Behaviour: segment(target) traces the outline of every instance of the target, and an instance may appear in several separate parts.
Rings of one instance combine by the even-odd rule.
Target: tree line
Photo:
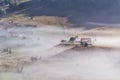
[[[3,16],[7,14],[7,10],[10,9],[17,7],[20,3],[21,0],[1,0],[0,3],[0,16]]]

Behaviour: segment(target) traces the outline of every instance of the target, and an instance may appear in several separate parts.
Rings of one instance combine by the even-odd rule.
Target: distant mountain
[[[81,24],[87,22],[94,22],[111,23],[120,23],[120,0],[33,0],[22,4],[17,7],[18,10],[24,10],[18,13],[23,13],[27,15],[28,16],[40,16],[44,15],[49,16],[53,16],[64,17],[68,18],[69,21],[76,24]]]

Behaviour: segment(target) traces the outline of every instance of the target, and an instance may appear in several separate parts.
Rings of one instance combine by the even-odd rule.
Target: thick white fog
[[[119,47],[120,41],[120,36],[113,37],[101,36],[91,36],[91,38],[97,39],[93,42],[96,47],[90,48],[73,48],[73,46],[56,46],[59,45],[61,40],[63,39],[67,39],[71,36],[78,34],[83,29],[69,29],[57,28],[58,27],[54,28],[49,27],[45,28],[46,27],[34,28],[30,28],[23,27],[21,28],[11,28],[7,30],[0,29],[0,50],[7,47],[11,49],[13,52],[13,54],[19,55],[18,57],[22,56],[25,58],[29,59],[31,55],[32,56],[35,56],[42,57],[42,60],[39,61],[32,64],[28,66],[24,66],[22,73],[8,72],[0,72],[0,80],[120,80],[120,75],[119,77],[120,71],[120,56],[119,51],[120,45]],[[3,55],[2,52],[1,55]]]

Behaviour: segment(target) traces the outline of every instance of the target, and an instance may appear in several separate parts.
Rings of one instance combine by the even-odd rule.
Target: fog
[[[120,78],[119,76],[120,72],[120,67],[119,69],[120,64],[119,63],[120,61],[119,56],[120,58],[119,51],[115,51],[110,49],[106,49],[104,48],[102,49],[97,49],[81,50],[75,51],[77,50],[72,50],[66,51],[62,53],[56,55],[42,62],[36,66],[32,67],[32,72],[34,73],[34,77],[31,73],[31,75],[29,79],[36,79],[34,80],[41,78],[39,79],[48,80],[59,80],[61,79],[66,80],[70,79],[71,80],[91,80],[89,79],[96,80],[119,80]],[[31,67],[26,69],[24,74],[30,75],[30,73],[25,73],[31,71]],[[44,75],[45,76],[40,76],[40,75]],[[37,71],[40,70],[39,72]]]
[[[120,26],[119,22],[118,24],[113,23],[115,24],[106,23],[102,23],[92,22],[86,22],[85,25],[92,26],[105,26],[114,27],[112,26],[117,27],[119,27]]]
[[[105,36],[92,36],[90,37],[96,39],[94,42],[94,46],[96,46],[97,47],[85,48],[73,48],[73,46],[57,46],[59,45],[61,40],[64,39],[69,39],[70,36],[73,36],[79,33],[80,34],[83,29],[79,28],[75,29],[69,29],[46,27],[47,26],[38,28],[26,27],[28,28],[24,27],[19,28],[15,27],[13,28],[9,28],[7,31],[2,29],[0,31],[2,37],[0,37],[0,50],[7,47],[11,48],[14,55],[15,53],[17,57],[23,56],[22,57],[29,59],[31,56],[35,56],[42,57],[42,60],[35,62],[34,62],[29,65],[24,67],[23,71],[21,73],[9,72],[0,72],[0,80],[50,80],[120,80],[120,75],[119,77],[120,71],[120,56],[119,51],[120,45],[119,47],[120,40],[120,36],[113,37]],[[82,35],[79,37],[84,36],[84,37],[86,36]]]

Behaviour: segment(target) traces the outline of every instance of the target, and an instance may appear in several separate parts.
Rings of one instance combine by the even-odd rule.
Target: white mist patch
[[[119,76],[120,72],[119,64],[118,64],[120,60],[119,58],[120,56],[119,51],[112,51],[106,50],[105,48],[103,49],[99,49],[83,50],[78,51],[72,50],[66,51],[53,57],[49,58],[45,61],[41,62],[38,64],[28,67],[27,68],[23,73],[24,77],[26,75],[30,75],[30,77],[29,78],[25,77],[26,80],[35,80],[39,79],[46,80],[61,80],[59,79],[66,80],[99,80],[119,80],[120,78]],[[29,73],[32,72],[33,74]]]
[[[34,49],[39,50],[49,49],[50,48],[57,44],[59,44],[59,43],[61,39],[61,32],[59,33],[60,30],[61,31],[59,28],[54,29],[40,28],[23,27],[21,28],[11,28],[6,31],[4,31],[4,30],[0,32],[1,33],[2,33],[1,35],[5,37],[0,37],[1,41],[1,45],[2,44],[7,47],[11,47],[12,46],[16,48],[16,50],[22,51],[27,50],[25,51],[33,50],[34,52]],[[56,33],[56,29],[58,32],[58,33]],[[25,37],[25,39],[22,38]],[[11,36],[14,35],[16,36]]]
[[[94,43],[96,47],[94,48],[88,48],[77,50],[72,50],[70,49],[74,47],[73,46],[65,47],[61,47],[55,46],[59,44],[61,40],[66,38],[69,39],[69,37],[74,36],[78,33],[85,32],[81,30],[83,29],[67,29],[59,28],[45,27],[35,28],[27,27],[23,27],[19,28],[11,28],[6,31],[2,30],[0,30],[1,35],[4,35],[5,37],[0,38],[0,49],[8,47],[12,49],[14,53],[15,54],[19,54],[19,56],[26,56],[26,58],[30,58],[27,56],[42,56],[44,59],[40,61],[34,63],[29,66],[25,66],[22,73],[14,73],[10,72],[8,73],[4,73],[0,72],[0,80],[17,80],[15,79],[22,80],[120,80],[119,73],[120,75],[120,61],[120,57],[119,50],[110,49],[111,47],[114,48],[120,48],[119,43],[120,45],[120,37],[109,37],[101,36],[96,37],[90,36],[93,40],[96,39]],[[12,34],[16,33],[17,37],[11,37],[11,33]],[[102,46],[104,48],[99,48]]]
[[[84,24],[89,25],[93,26],[91,25],[95,26],[111,26],[112,28],[112,26],[116,27],[120,27],[120,24],[115,24],[105,23],[93,22],[88,22]]]
[[[120,44],[119,46],[120,42],[120,37],[96,37],[95,45],[98,46],[108,47],[115,48],[120,48]]]

